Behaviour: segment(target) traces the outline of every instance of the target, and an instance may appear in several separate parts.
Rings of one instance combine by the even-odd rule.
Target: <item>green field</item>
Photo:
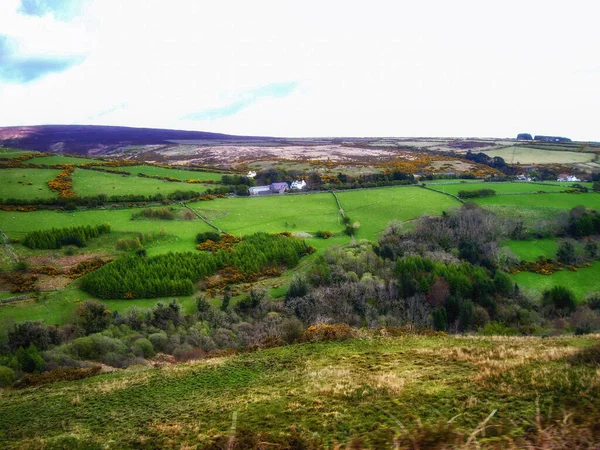
[[[438,185],[457,184],[466,184],[481,183],[481,180],[477,179],[440,179],[436,180],[419,180],[419,182],[428,186],[430,185],[434,187]]]
[[[313,233],[319,230],[327,230],[335,233],[343,231],[343,224],[339,215],[335,200],[331,192],[305,195],[291,195],[218,199],[208,202],[198,202],[189,204],[203,216],[227,232],[237,235],[251,234],[259,231],[272,232],[280,232],[284,231]]]
[[[178,190],[203,192],[208,188],[200,184],[193,185],[175,182],[170,182],[154,179],[139,177],[133,175],[129,176],[89,170],[80,169],[76,169],[73,176],[73,188],[77,195],[82,196],[92,196],[100,194],[115,195],[154,195],[160,193],[166,196],[171,193]]]
[[[396,187],[389,188],[347,191],[337,193],[339,200],[346,215],[354,222],[358,221],[361,225],[356,237],[375,240],[378,234],[393,220],[402,222],[425,215],[438,215],[449,208],[456,207],[460,205],[457,201],[448,196],[417,187]]]
[[[237,448],[248,448],[244,441],[276,444],[295,431],[299,436],[282,448],[363,448],[390,448],[394,438],[407,444],[397,448],[433,448],[429,445],[470,441],[472,448],[514,448],[525,435],[534,440],[536,425],[563,443],[578,436],[576,426],[559,428],[562,421],[592,428],[597,421],[600,397],[596,366],[583,364],[574,356],[599,341],[593,337],[533,338],[425,337],[407,336],[396,338],[367,337],[342,341],[307,343],[221,358],[198,361],[160,368],[120,371],[78,381],[57,383],[21,390],[0,390],[0,443],[5,449],[40,448],[200,448],[221,436],[221,445],[209,448],[227,448],[234,414]],[[348,443],[360,435],[362,447],[347,447]],[[303,446],[300,436],[314,441],[317,446]],[[475,431],[484,422],[486,432]],[[526,448],[550,448],[534,444]],[[252,448],[280,448],[273,445]]]
[[[34,153],[38,153],[32,151],[22,150],[10,148],[0,148],[0,158],[12,158],[19,157],[24,155]]]
[[[83,158],[67,156],[59,155],[51,155],[49,156],[45,156],[33,158],[27,161],[28,163],[37,164],[49,165],[68,164],[77,165],[90,162],[98,162],[98,159]]]
[[[544,185],[535,183],[521,182],[503,182],[494,183],[489,182],[485,183],[471,183],[467,185],[463,184],[442,185],[434,186],[437,189],[457,196],[460,191],[465,190],[467,191],[485,189],[492,189],[498,194],[512,194],[531,193],[539,191],[552,192],[558,192],[566,190],[572,183],[567,186],[551,185],[550,184]]]
[[[540,256],[552,259],[556,257],[556,252],[558,245],[557,241],[554,239],[535,239],[531,240],[512,240],[503,244],[507,246],[522,260],[529,261],[535,261]]]
[[[6,199],[10,198],[26,200],[32,200],[36,198],[44,199],[57,197],[57,193],[51,191],[47,184],[47,182],[55,177],[61,171],[57,169],[20,169],[0,169],[0,198]]]
[[[569,210],[576,206],[582,205],[588,208],[595,209],[600,209],[600,195],[596,193],[577,194],[557,193],[550,193],[546,194],[516,195],[497,196],[474,199],[476,202],[483,206],[501,205],[522,208],[548,208],[553,209],[556,213],[560,210]]]
[[[507,164],[563,164],[589,162],[594,160],[595,156],[593,153],[583,153],[577,152],[544,150],[533,148],[513,146],[513,147],[496,150],[482,151],[487,155],[491,157],[500,157],[504,159]]]
[[[551,275],[542,275],[531,272],[522,272],[511,277],[521,286],[540,292],[558,285],[566,287],[573,291],[578,300],[584,299],[586,295],[592,292],[600,292],[600,261],[595,261],[590,268],[581,268],[574,272],[567,270],[556,272]]]
[[[170,177],[185,181],[190,179],[193,180],[199,180],[203,181],[207,180],[220,181],[223,175],[224,174],[218,173],[184,170],[185,169],[173,169],[161,167],[142,165],[138,166],[130,166],[119,168],[119,169],[130,173],[133,175],[140,173],[151,176]]]

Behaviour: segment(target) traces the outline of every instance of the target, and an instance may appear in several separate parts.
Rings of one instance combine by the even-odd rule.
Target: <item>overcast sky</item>
[[[331,0],[273,1],[135,0],[0,0],[0,126],[48,124],[94,124],[187,129],[246,135],[298,136],[452,136],[513,137],[520,133],[563,135],[577,140],[600,140],[600,2],[596,0],[517,0],[490,1],[438,0],[343,1]]]

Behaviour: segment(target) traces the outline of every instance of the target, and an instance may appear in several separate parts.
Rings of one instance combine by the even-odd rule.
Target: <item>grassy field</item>
[[[48,156],[44,156],[33,158],[27,162],[37,164],[51,165],[60,164],[68,164],[77,165],[90,162],[98,162],[98,159],[84,158],[75,157],[59,155],[52,155]]]
[[[558,245],[557,241],[554,239],[535,239],[533,240],[528,240],[524,241],[520,240],[512,240],[503,244],[507,246],[522,260],[529,261],[535,261],[539,256],[543,256],[547,258],[555,258]]]
[[[589,162],[594,160],[595,155],[591,153],[583,153],[577,152],[545,150],[533,148],[515,146],[499,150],[483,150],[483,153],[491,157],[498,156],[502,158],[509,164],[563,164]]]
[[[35,152],[10,148],[0,148],[0,158],[13,158],[21,156],[32,153],[38,153],[36,152]]]
[[[494,205],[501,205],[522,208],[550,208],[557,212],[560,210],[569,210],[576,206],[582,205],[592,209],[600,209],[600,196],[596,193],[578,194],[556,193],[549,193],[547,194],[515,195],[497,196],[475,199],[476,202],[483,206]]]
[[[103,193],[109,195],[126,195],[130,194],[139,195],[152,195],[160,193],[166,196],[168,194],[178,190],[191,190],[199,192],[205,191],[207,187],[200,184],[193,185],[175,182],[168,182],[154,179],[138,177],[133,175],[127,176],[102,172],[80,169],[76,169],[73,176],[73,183],[74,191],[81,196],[89,196]]]
[[[439,215],[444,210],[461,205],[450,197],[417,187],[397,187],[391,188],[349,191],[337,193],[340,202],[345,213],[353,222],[357,221],[361,224],[356,238],[373,239],[393,220],[405,221],[419,217],[426,214],[433,215]]]
[[[57,193],[50,190],[46,183],[57,175],[61,171],[57,169],[2,169],[0,172],[0,198],[6,199],[11,198],[28,200],[32,200],[36,198],[52,198],[57,197]]]
[[[335,200],[331,193],[317,193],[319,194],[271,196],[244,198],[217,199],[209,202],[200,202],[188,204],[203,216],[227,232],[238,235],[252,234],[259,231],[272,232],[280,232],[284,231],[313,233],[319,230],[328,230],[332,232],[341,232],[343,227]]]
[[[368,337],[343,341],[309,343],[155,369],[119,371],[79,381],[59,383],[17,391],[0,391],[0,442],[5,449],[42,448],[193,448],[220,441],[218,448],[227,448],[234,412],[237,448],[248,448],[250,442],[276,443],[291,433],[313,440],[318,447],[343,447],[360,436],[361,448],[391,448],[393,438],[404,444],[400,448],[430,448],[431,443],[470,444],[469,448],[504,448],[528,434],[534,448],[549,448],[536,441],[536,424],[547,431],[560,430],[561,448],[569,448],[569,439],[583,439],[598,421],[600,393],[596,366],[583,364],[577,355],[598,342],[598,337],[539,338],[430,337],[407,336],[396,338]],[[290,448],[309,448],[298,443]],[[485,422],[485,433],[478,427]]]
[[[600,261],[595,261],[590,268],[581,268],[576,272],[565,270],[553,273],[552,275],[542,275],[531,272],[522,272],[515,275],[511,275],[516,282],[523,287],[539,292],[546,290],[558,285],[568,287],[580,301],[588,294],[592,292],[600,292]]]
[[[521,182],[512,182],[492,183],[489,182],[485,183],[478,183],[460,184],[442,185],[432,186],[435,188],[454,195],[458,195],[459,191],[466,190],[492,189],[498,194],[510,194],[531,193],[539,191],[552,192],[558,192],[563,191],[569,187],[573,183],[563,186],[550,184],[544,185],[535,183]]]
[[[152,176],[170,177],[185,181],[190,179],[193,180],[199,180],[203,181],[207,180],[220,181],[223,175],[224,174],[217,173],[194,171],[179,169],[172,169],[153,166],[142,165],[138,166],[129,166],[118,169],[131,173],[133,175],[140,173]]]

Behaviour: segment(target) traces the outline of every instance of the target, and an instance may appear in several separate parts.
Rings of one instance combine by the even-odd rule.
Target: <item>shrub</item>
[[[8,367],[2,366],[0,366],[0,387],[5,387],[9,386],[14,382],[15,378],[15,374],[14,370]]]
[[[487,336],[512,336],[518,333],[512,328],[508,327],[501,323],[496,321],[493,321],[486,324],[483,329],[483,334]]]
[[[346,324],[318,324],[308,328],[305,332],[303,338],[307,341],[322,341],[346,339],[356,337],[358,331]]]
[[[214,242],[218,242],[222,239],[220,234],[216,232],[209,231],[207,232],[198,233],[196,237],[196,241],[199,245],[200,244],[208,240],[210,240]]]
[[[294,298],[301,297],[305,296],[308,292],[309,288],[309,284],[307,278],[302,274],[296,274],[292,276],[289,288],[287,294],[288,299]]]
[[[138,348],[142,351],[144,358],[148,358],[154,356],[155,352],[152,342],[149,339],[145,338],[139,338],[134,342],[134,346]]]
[[[51,346],[59,343],[59,336],[56,327],[47,325],[41,322],[27,321],[19,324],[15,324],[13,328],[8,332],[8,346],[13,352],[20,347],[27,348],[31,345],[35,345],[39,350],[45,350]]]
[[[560,242],[560,243],[556,253],[558,261],[564,264],[572,264],[576,262],[576,256],[575,247],[572,241],[567,240]]]
[[[159,333],[154,333],[148,336],[148,339],[156,351],[166,351],[168,343],[168,336],[163,331]]]
[[[58,368],[54,370],[40,374],[34,374],[26,375],[18,381],[15,385],[16,388],[23,388],[33,386],[37,386],[50,383],[65,381],[70,381],[82,379],[90,377],[100,373],[102,367],[97,365],[89,368]]]
[[[27,373],[40,372],[42,371],[45,363],[37,348],[32,344],[26,350],[22,347],[16,352],[15,356],[22,370]]]
[[[445,331],[447,326],[448,321],[446,309],[443,307],[439,307],[433,311],[432,316],[434,326],[435,330],[440,331]]]
[[[551,315],[558,315],[570,313],[576,309],[576,301],[573,292],[568,288],[561,286],[556,286],[543,292],[542,300],[544,305],[550,309]]]
[[[125,251],[132,250],[136,250],[141,248],[141,243],[139,239],[140,238],[122,238],[117,240],[115,247],[118,250]]]
[[[106,305],[96,300],[86,300],[77,307],[76,313],[78,317],[78,323],[84,330],[88,334],[96,333],[104,330],[110,325],[111,319],[110,312]]]

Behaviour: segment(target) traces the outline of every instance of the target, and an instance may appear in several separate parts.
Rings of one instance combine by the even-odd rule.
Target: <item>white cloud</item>
[[[600,84],[596,54],[600,39],[595,31],[596,3],[591,1],[558,2],[537,0],[524,2],[430,1],[416,2],[376,1],[367,3],[355,1],[233,1],[91,0],[78,16],[63,22],[51,14],[34,17],[18,14],[19,1],[3,0],[0,10],[0,33],[17,38],[23,53],[61,56],[86,55],[84,63],[59,74],[49,75],[27,85],[0,85],[0,124],[87,123],[184,128],[238,134],[304,136],[357,135],[427,135],[512,136],[519,132],[566,135],[577,139],[600,139],[593,118],[600,104]],[[298,82],[298,87],[285,98],[262,98],[231,115],[193,121],[183,118],[197,111],[221,110],[235,103],[243,94],[266,84]]]

